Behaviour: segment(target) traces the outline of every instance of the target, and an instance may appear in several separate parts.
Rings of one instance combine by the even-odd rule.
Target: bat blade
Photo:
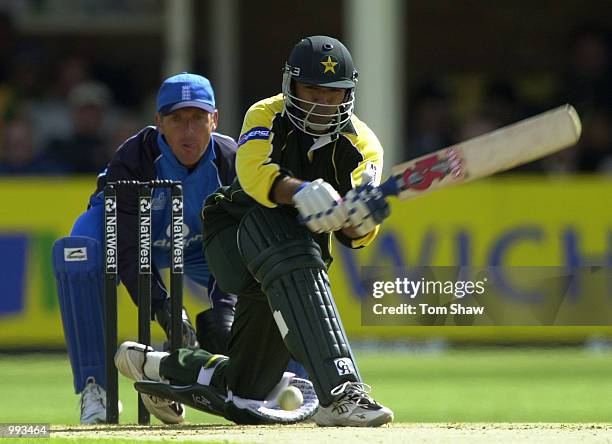
[[[581,133],[581,122],[575,109],[571,105],[567,104],[480,136],[404,163],[394,166],[391,171],[391,177],[379,187],[383,195],[396,195],[400,200],[409,199],[438,189],[488,176],[538,159],[573,145],[578,141]]]

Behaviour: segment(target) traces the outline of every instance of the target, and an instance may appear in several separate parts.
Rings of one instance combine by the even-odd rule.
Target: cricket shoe
[[[385,407],[378,403],[369,396],[370,386],[364,383],[346,382],[332,389],[331,394],[337,396],[333,402],[327,407],[320,406],[313,418],[315,423],[319,426],[351,426],[374,427],[382,425],[393,421],[393,413],[389,408]]]
[[[106,422],[106,393],[104,389],[95,382],[95,378],[89,377],[86,381],[86,385],[81,394],[80,403],[80,424],[97,424]],[[119,401],[118,410],[122,411],[122,405]]]
[[[162,358],[169,354],[165,352],[155,352],[152,347],[130,341],[126,341],[120,345],[115,355],[114,360],[117,369],[125,376],[135,381],[150,380],[161,382],[167,382],[160,376],[159,371],[160,363]],[[184,422],[185,416],[185,410],[182,404],[166,399],[151,395],[140,393],[143,403],[148,411],[165,424],[178,424]]]

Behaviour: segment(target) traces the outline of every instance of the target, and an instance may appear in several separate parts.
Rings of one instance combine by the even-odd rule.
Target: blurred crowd
[[[439,80],[425,80],[413,90],[410,98],[408,126],[409,140],[404,156],[407,160],[468,139],[565,103],[570,103],[577,109],[582,121],[582,135],[578,144],[557,154],[516,169],[520,171],[557,173],[574,172],[599,172],[612,173],[612,47],[609,34],[605,30],[592,27],[582,27],[572,35],[568,53],[568,65],[558,73],[547,76],[544,82],[540,79],[485,78],[480,80],[476,88],[470,85],[472,92],[468,111],[461,111],[462,101],[466,96],[459,85]],[[541,88],[536,100],[531,100],[524,90],[531,88]]]
[[[113,77],[106,75],[83,53],[50,54],[35,44],[19,39],[9,15],[0,13],[0,175],[62,175],[100,172],[121,143],[151,121],[154,110],[141,111],[144,107],[151,108],[150,102],[156,91],[152,91],[141,103],[126,103],[124,99],[120,105],[113,92],[125,88],[126,80],[123,85],[114,85],[100,79]]]
[[[14,46],[11,24],[5,16],[0,18],[0,175],[25,174],[64,174],[95,173],[101,170],[121,143],[145,125],[152,123],[154,90],[139,103],[118,103],[113,93],[117,91],[115,85],[105,82],[85,55],[64,55],[48,65],[36,48]],[[568,101],[576,107],[583,120],[583,134],[578,146],[521,169],[529,171],[554,172],[612,172],[612,68],[610,36],[603,30],[585,27],[577,31],[572,38],[567,67],[552,76],[546,96],[535,102],[525,97],[516,79],[491,78],[483,74],[478,91],[469,109],[460,106],[464,96],[460,84],[447,81],[453,74],[437,79],[428,79],[409,86],[407,131],[409,138],[403,158],[410,159],[492,130]]]

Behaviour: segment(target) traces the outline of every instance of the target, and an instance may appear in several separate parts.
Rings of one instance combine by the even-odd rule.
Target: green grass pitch
[[[357,352],[357,358],[365,381],[373,386],[373,397],[394,410],[396,423],[476,423],[517,422],[594,423],[609,422],[612,407],[612,352],[594,353],[580,348],[523,349],[511,348],[453,350],[436,353],[410,353],[401,351]],[[2,398],[0,405],[0,423],[26,423],[77,424],[79,415],[78,397],[73,393],[71,373],[66,355],[40,354],[23,355],[0,355],[0,391]],[[123,403],[122,423],[136,423],[136,394],[128,380],[120,376],[120,398]],[[218,418],[188,409],[187,420],[193,424],[207,423],[228,424]],[[65,439],[53,439],[54,443]]]

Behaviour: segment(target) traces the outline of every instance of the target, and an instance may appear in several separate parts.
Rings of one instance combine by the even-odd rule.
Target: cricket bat
[[[413,198],[435,190],[485,177],[535,160],[574,145],[579,139],[581,132],[581,122],[575,109],[571,105],[567,104],[477,137],[403,163],[392,167],[391,177],[378,187],[384,196],[394,195],[403,200]]]

